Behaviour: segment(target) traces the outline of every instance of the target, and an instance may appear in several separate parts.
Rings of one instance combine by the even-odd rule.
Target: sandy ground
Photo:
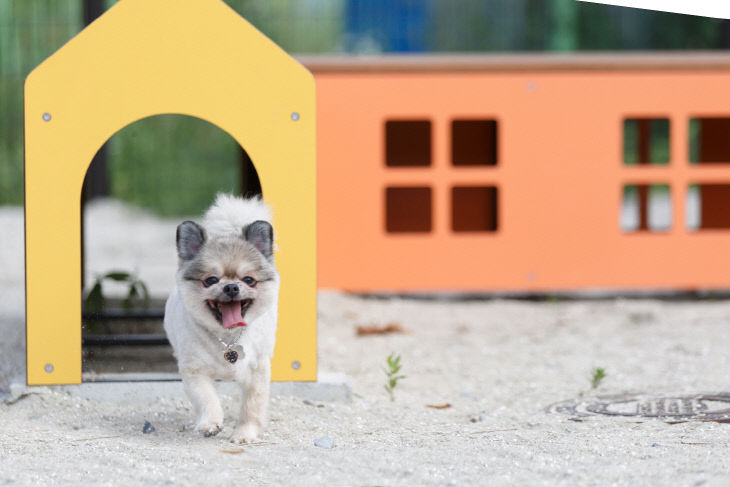
[[[112,401],[92,401],[45,388],[0,405],[0,485],[70,485],[91,484],[140,485],[224,485],[225,481],[249,485],[434,485],[730,485],[730,460],[727,453],[730,424],[694,421],[672,424],[651,418],[594,416],[579,419],[544,411],[552,403],[584,395],[642,392],[656,395],[729,392],[730,301],[676,302],[646,300],[558,301],[553,302],[374,299],[323,291],[319,304],[319,369],[348,373],[353,385],[353,402],[307,403],[296,397],[272,397],[270,423],[260,443],[236,448],[225,440],[234,423],[228,418],[223,435],[205,439],[189,430],[193,416],[185,398],[161,398],[151,403],[119,404]],[[0,390],[22,377],[23,335],[22,278],[22,237],[12,231],[3,238],[0,310]],[[104,226],[130,213],[117,205],[101,204],[89,209],[90,227],[106,235],[111,244],[132,233],[138,217],[122,228]],[[172,222],[157,223],[145,216],[145,245],[159,246],[159,260],[169,248]],[[385,392],[384,360],[392,351],[401,354],[405,378],[397,384],[393,403]],[[357,337],[356,326],[399,323],[408,333]],[[6,229],[23,230],[18,209],[0,209],[0,225]],[[604,367],[607,375],[596,391],[590,391],[591,368]],[[96,239],[97,268],[104,272],[104,239]],[[334,438],[334,448],[316,448],[313,440],[326,436]],[[155,289],[163,288],[166,278],[160,273],[148,278]],[[230,418],[238,399],[226,398],[226,410]],[[155,427],[154,433],[142,433],[145,420]],[[125,246],[109,252],[109,257],[123,255]],[[426,406],[450,404],[438,410]]]

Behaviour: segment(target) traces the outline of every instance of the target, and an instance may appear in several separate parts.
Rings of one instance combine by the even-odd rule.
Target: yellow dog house
[[[105,141],[128,124],[157,114],[185,114],[211,122],[230,134],[247,151],[256,168],[266,200],[274,210],[278,247],[277,264],[282,276],[279,325],[272,371],[272,380],[316,380],[316,296],[315,87],[311,74],[220,0],[122,0],[29,74],[25,87],[25,135],[27,375],[28,384],[68,384],[81,382],[81,270],[80,209],[82,183],[92,158]]]

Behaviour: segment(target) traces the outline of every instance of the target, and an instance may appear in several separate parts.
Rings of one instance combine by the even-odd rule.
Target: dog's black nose
[[[226,284],[223,288],[224,293],[230,297],[235,297],[239,294],[239,289],[238,285],[234,283]]]

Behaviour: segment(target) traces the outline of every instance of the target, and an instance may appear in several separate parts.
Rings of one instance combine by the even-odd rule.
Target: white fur
[[[229,330],[209,324],[209,312],[191,289],[192,284],[184,280],[178,271],[175,286],[166,304],[164,326],[168,337],[173,347],[186,392],[192,403],[197,416],[196,429],[207,436],[216,435],[223,427],[223,412],[214,384],[214,380],[234,380],[240,384],[243,397],[238,423],[230,439],[235,443],[252,442],[257,438],[265,424],[269,396],[270,360],[273,353],[277,320],[277,309],[279,281],[278,273],[265,298],[267,303],[266,308],[255,312],[253,316],[246,315],[248,327]],[[209,239],[221,237],[241,236],[243,227],[257,220],[271,221],[269,210],[259,198],[246,200],[226,195],[219,195],[214,204],[206,213],[203,224]],[[240,333],[237,343],[243,347],[245,355],[233,365],[223,359],[225,348],[215,337],[227,343],[233,342]]]
[[[264,204],[260,198],[244,199],[227,194],[219,193],[214,203],[206,212],[202,224],[208,233],[210,237],[223,236],[240,235],[243,227],[255,221],[260,220],[266,221],[272,224],[271,214],[269,208]]]

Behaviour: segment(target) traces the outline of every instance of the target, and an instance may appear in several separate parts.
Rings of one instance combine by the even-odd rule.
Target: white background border
[[[586,2],[654,10],[708,17],[730,19],[730,0],[578,0]]]

